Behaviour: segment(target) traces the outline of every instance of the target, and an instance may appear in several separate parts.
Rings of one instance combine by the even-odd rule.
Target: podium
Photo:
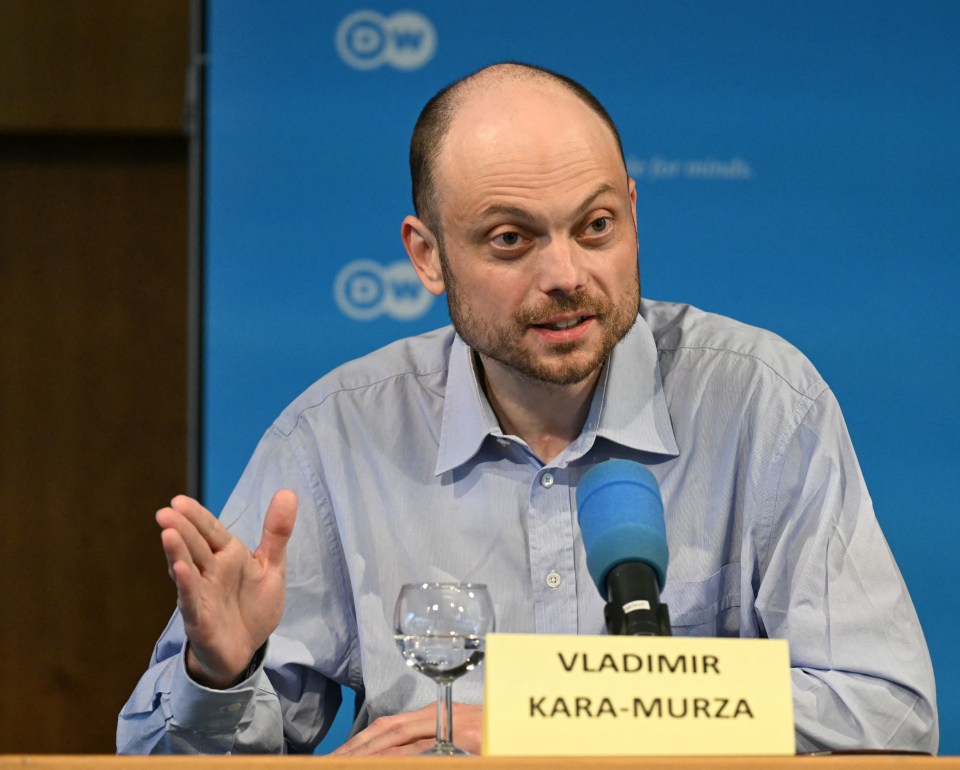
[[[960,770],[960,757],[933,757],[918,755],[863,753],[846,755],[781,757],[605,757],[601,758],[581,757],[443,757],[369,758],[253,756],[169,756],[141,757],[86,755],[0,755],[0,770],[180,770],[185,767],[195,770],[371,770],[578,770],[590,770]]]

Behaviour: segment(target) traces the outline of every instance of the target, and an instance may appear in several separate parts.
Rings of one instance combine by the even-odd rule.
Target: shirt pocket
[[[724,566],[714,574],[701,581],[670,581],[665,587],[662,598],[668,605],[673,633],[678,636],[719,637],[737,637],[740,631],[741,583],[741,564],[732,563]]]

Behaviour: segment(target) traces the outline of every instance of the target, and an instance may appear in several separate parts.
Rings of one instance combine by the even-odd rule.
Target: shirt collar
[[[446,388],[435,475],[439,475],[463,464],[476,455],[487,435],[502,436],[498,422],[482,390],[478,379],[472,351],[459,336],[455,335],[449,356]]]
[[[679,454],[662,386],[655,342],[646,321],[639,315],[634,326],[614,349],[596,391],[582,436],[592,433],[632,449],[671,456]],[[438,475],[464,464],[477,453],[488,436],[502,437],[503,433],[479,383],[471,349],[456,335],[451,348],[437,462],[434,472]]]
[[[663,390],[658,360],[658,353],[652,333],[644,318],[638,315],[636,323],[611,353],[605,378],[596,391],[584,432],[593,431],[598,436],[636,450],[677,457],[679,452]]]

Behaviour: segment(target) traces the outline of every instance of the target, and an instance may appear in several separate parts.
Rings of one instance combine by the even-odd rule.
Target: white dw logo
[[[410,70],[422,67],[434,56],[437,43],[436,32],[430,20],[415,11],[401,11],[387,17],[371,10],[360,10],[346,16],[339,25],[336,34],[336,48],[343,61],[352,67],[362,70],[371,70],[386,64],[402,70]]]
[[[334,282],[334,298],[339,309],[347,316],[357,321],[369,321],[385,314],[397,320],[414,320],[424,315],[432,305],[433,297],[423,286],[409,261],[401,261],[385,266],[370,260],[358,260],[349,263],[341,269]]]

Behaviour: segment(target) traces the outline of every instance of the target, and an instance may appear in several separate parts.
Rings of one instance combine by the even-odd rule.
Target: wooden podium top
[[[0,755],[0,770],[172,770],[186,767],[214,770],[381,770],[438,770],[438,764],[454,770],[572,770],[587,767],[593,770],[691,770],[703,768],[711,770],[919,770],[960,770],[960,757],[934,757],[911,755],[872,754],[786,757],[680,757],[669,758],[647,757],[516,757],[453,757],[449,758],[423,757],[389,759],[381,758],[372,759],[327,757],[235,756],[222,757],[204,756],[185,757],[181,756],[127,757],[88,755]]]

